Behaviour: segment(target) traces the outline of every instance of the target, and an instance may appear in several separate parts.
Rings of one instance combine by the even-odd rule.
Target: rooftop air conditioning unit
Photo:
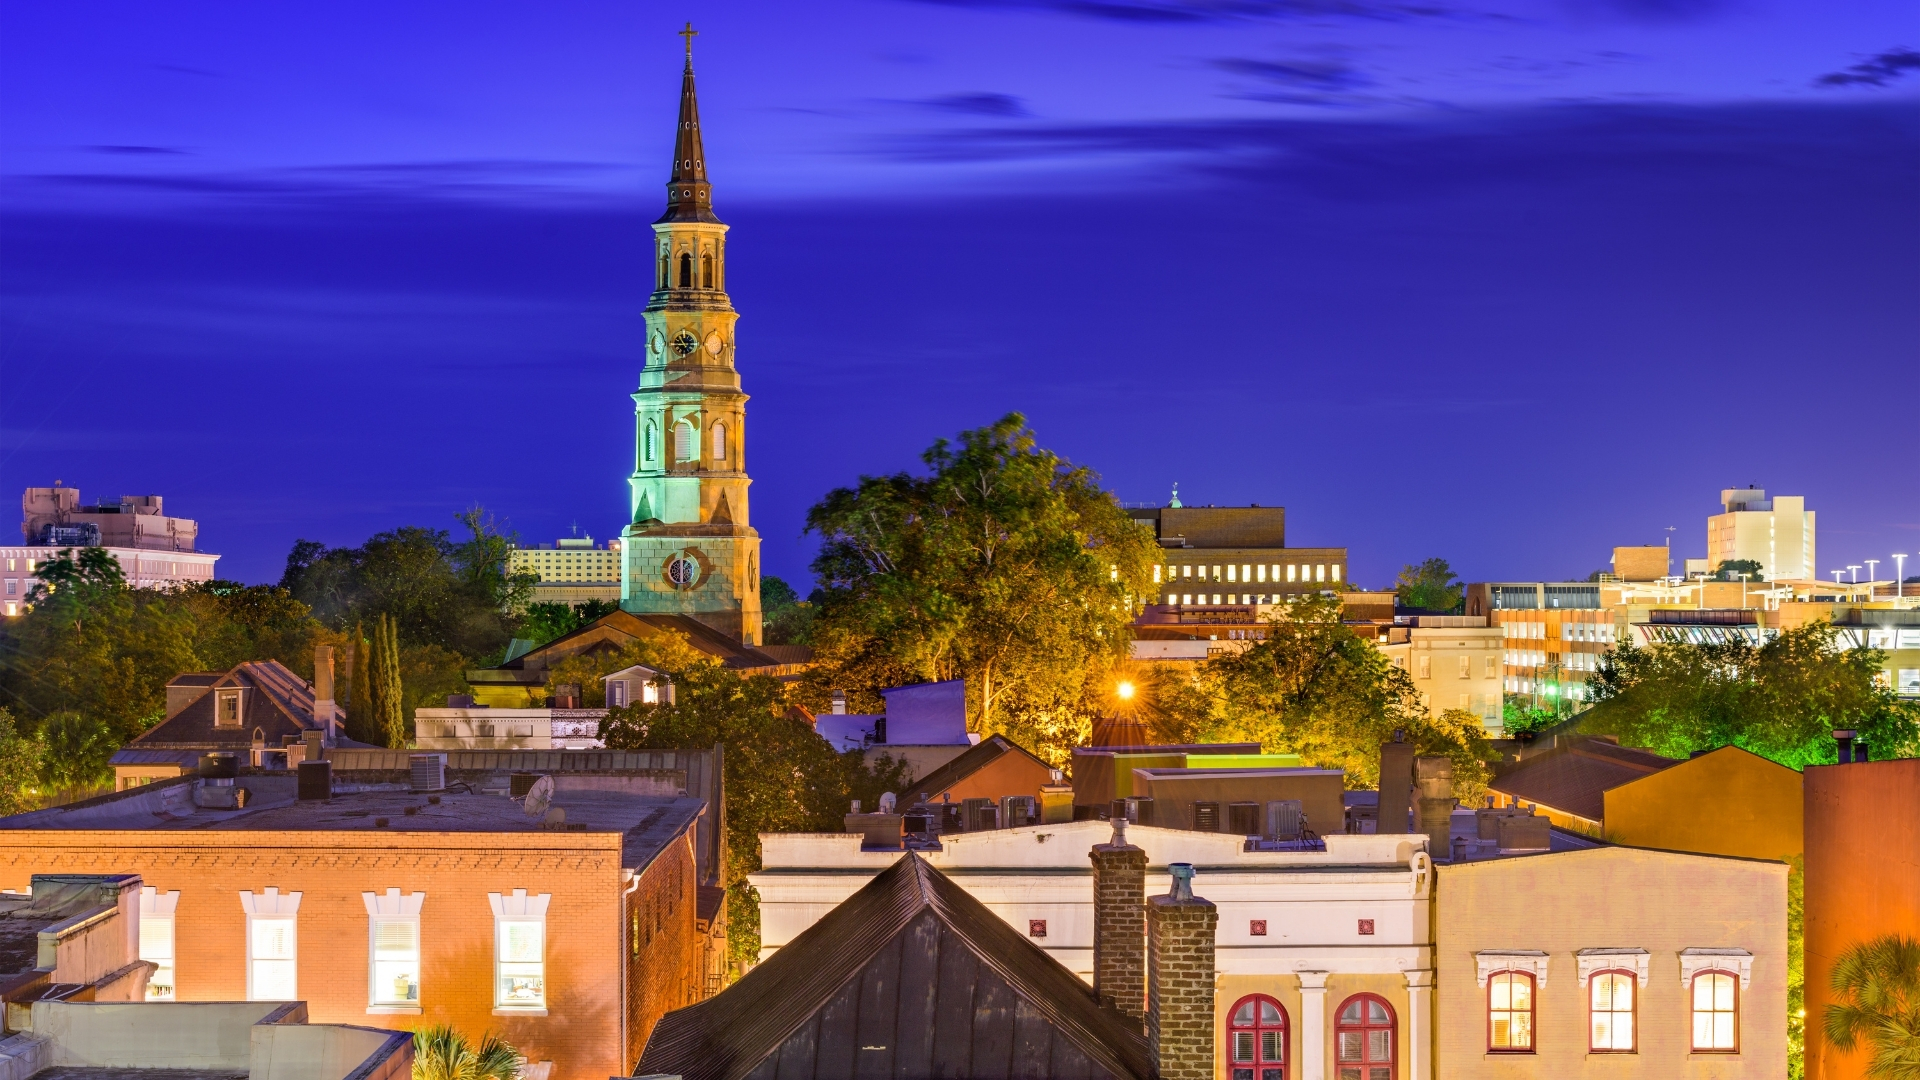
[[[447,755],[443,753],[414,753],[409,755],[411,789],[416,792],[435,792],[444,791],[446,787],[445,779]]]

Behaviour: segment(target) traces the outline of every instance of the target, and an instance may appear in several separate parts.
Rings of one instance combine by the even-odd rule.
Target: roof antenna
[[[1176,481],[1173,485],[1169,508],[1182,508],[1182,504],[1178,495],[1178,484]]]

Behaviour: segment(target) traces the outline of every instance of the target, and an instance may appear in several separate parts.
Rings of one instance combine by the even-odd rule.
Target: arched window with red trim
[[[1372,994],[1359,994],[1347,999],[1336,1014],[1336,1038],[1337,1080],[1397,1080],[1397,1051],[1396,1025],[1391,1007],[1382,998]]]
[[[1488,981],[1489,1053],[1529,1053],[1534,1051],[1535,977],[1530,973],[1507,970],[1492,973]]]
[[[1692,1050],[1697,1053],[1738,1053],[1738,1024],[1739,980],[1737,974],[1721,970],[1705,970],[1694,975],[1691,988],[1692,1034]]]
[[[1250,995],[1237,1002],[1229,1015],[1228,1036],[1228,1055],[1231,1069],[1230,1080],[1286,1080],[1285,1069],[1288,1041],[1288,1024],[1286,1011],[1276,1000],[1265,995]]]
[[[1637,1049],[1637,979],[1634,971],[1622,969],[1597,971],[1589,979],[1590,1053],[1634,1053]]]

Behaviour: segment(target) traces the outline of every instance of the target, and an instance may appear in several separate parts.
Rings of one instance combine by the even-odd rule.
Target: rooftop
[[[1489,785],[1490,789],[1518,800],[1534,803],[1597,823],[1604,818],[1604,791],[1672,766],[1679,762],[1641,749],[1624,747],[1603,737],[1573,736],[1547,752],[1526,757],[1519,765],[1500,775]]]

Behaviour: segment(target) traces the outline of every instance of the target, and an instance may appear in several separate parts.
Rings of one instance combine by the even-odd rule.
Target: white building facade
[[[1803,496],[1777,496],[1770,499],[1764,489],[1725,489],[1720,493],[1724,512],[1708,517],[1707,564],[1711,571],[1726,561],[1749,560],[1760,563],[1762,576],[1768,581],[1817,579],[1815,512],[1806,510]]]
[[[115,558],[130,585],[137,588],[159,588],[210,581],[216,577],[215,565],[220,556],[216,554],[188,551],[107,547],[103,549]],[[0,609],[7,617],[24,614],[32,588],[39,582],[34,573],[41,565],[71,552],[76,559],[81,549],[22,545],[0,549]]]

